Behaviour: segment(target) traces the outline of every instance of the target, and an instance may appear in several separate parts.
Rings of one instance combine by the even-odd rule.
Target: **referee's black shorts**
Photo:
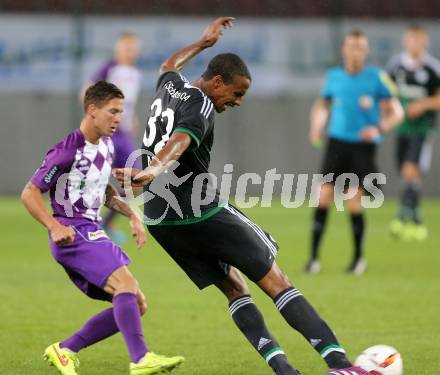
[[[376,144],[372,143],[353,143],[341,141],[330,137],[326,148],[321,173],[324,174],[334,173],[334,182],[339,175],[346,173],[354,173],[359,179],[360,186],[363,186],[365,177],[371,173],[377,173],[378,171],[375,160],[376,154]]]
[[[149,232],[198,287],[202,289],[227,277],[231,266],[235,267],[245,274],[250,280],[257,282],[265,276],[271,268],[278,250],[278,245],[272,237],[233,206],[227,205],[215,215],[201,222],[183,225],[164,225],[148,226]]]

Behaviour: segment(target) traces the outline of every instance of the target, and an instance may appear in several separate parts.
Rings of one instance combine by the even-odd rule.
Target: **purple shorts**
[[[96,299],[111,301],[112,296],[104,291],[103,289],[109,276],[120,267],[130,264],[131,260],[127,254],[118,246],[108,238],[101,226],[97,223],[84,221],[71,224],[75,231],[75,239],[73,243],[61,247],[50,241],[50,245],[53,256],[57,262],[61,264],[75,285],[84,293],[90,297]]]
[[[112,167],[115,168],[124,168],[127,160],[130,154],[136,149],[134,139],[130,134],[125,131],[121,130],[117,130],[113,136],[112,135],[112,140],[114,144],[115,150],[115,155]],[[134,165],[129,167],[140,168],[140,163],[138,158]]]

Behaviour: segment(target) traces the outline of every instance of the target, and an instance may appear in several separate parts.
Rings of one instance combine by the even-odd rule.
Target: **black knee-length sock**
[[[235,323],[251,344],[266,361],[276,374],[283,375],[297,375],[298,373],[292,368],[288,362],[284,352],[275,339],[268,330],[266,326],[262,315],[249,295],[245,295],[233,301],[229,305],[229,310]]]
[[[311,258],[314,260],[318,259],[319,255],[319,249],[321,241],[322,236],[324,232],[328,214],[328,208],[322,208],[318,207],[315,211],[315,214],[313,219],[312,234],[312,241]]]
[[[306,339],[325,361],[330,368],[335,368],[339,369],[352,366],[350,362],[345,355],[345,351],[340,345],[336,337],[325,321],[323,321],[315,310],[299,291],[293,287],[289,287],[277,295],[274,299],[275,305],[290,326],[303,335]]]

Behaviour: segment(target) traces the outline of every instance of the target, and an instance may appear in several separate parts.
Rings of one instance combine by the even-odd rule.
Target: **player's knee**
[[[275,278],[276,283],[280,289],[284,290],[285,289],[292,286],[292,284],[287,276],[280,270],[278,273],[276,280]]]
[[[270,271],[257,283],[267,295],[268,294],[272,299],[284,290],[292,286],[292,284],[288,278],[281,270],[275,262]]]
[[[348,200],[347,205],[348,211],[352,214],[357,214],[361,213],[363,209],[362,205],[361,196],[362,198],[362,193],[359,194],[358,194],[353,198]]]
[[[408,182],[411,182],[419,177],[420,172],[417,164],[410,162],[405,162],[401,170],[401,175],[404,180]]]
[[[233,288],[234,293],[238,296],[250,294],[250,293],[249,289],[247,285],[244,281],[240,281],[234,285],[234,290]]]
[[[140,304],[139,307],[140,314],[141,316],[145,315],[146,311],[147,311],[148,307],[145,301],[144,303]]]
[[[125,277],[118,282],[115,287],[115,292],[118,293],[131,293],[137,295],[139,290],[139,285],[136,279],[131,275],[127,275],[127,277]]]
[[[320,194],[319,197],[319,202],[318,204],[320,208],[329,208],[332,202],[334,193],[334,188],[332,184],[324,184],[321,188]]]

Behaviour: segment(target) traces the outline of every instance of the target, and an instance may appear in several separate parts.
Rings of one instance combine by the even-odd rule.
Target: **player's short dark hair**
[[[217,75],[220,75],[226,84],[232,83],[236,75],[242,76],[251,80],[251,76],[249,71],[245,63],[238,55],[231,53],[226,53],[222,54],[219,54],[212,58],[208,65],[207,69],[205,71],[202,75],[203,79],[208,80],[212,78]]]
[[[87,88],[84,97],[84,110],[86,111],[89,105],[94,104],[98,107],[102,107],[109,101],[115,98],[125,99],[121,90],[115,85],[104,80],[100,80],[93,85]]]

